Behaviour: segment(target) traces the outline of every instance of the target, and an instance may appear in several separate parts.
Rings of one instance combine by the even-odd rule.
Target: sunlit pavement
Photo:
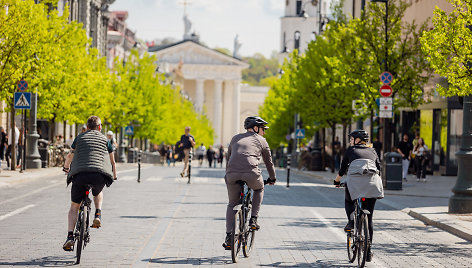
[[[118,173],[119,180],[104,190],[105,199],[103,206],[102,227],[98,230],[92,229],[90,243],[83,252],[81,266],[86,267],[108,266],[163,267],[218,266],[245,267],[350,267],[355,265],[348,263],[343,228],[346,222],[344,207],[344,193],[342,189],[336,189],[322,180],[292,174],[290,188],[285,187],[286,172],[277,170],[279,181],[275,186],[267,186],[259,220],[261,227],[256,236],[255,249],[249,258],[241,258],[237,264],[232,264],[230,253],[221,247],[225,233],[225,214],[227,198],[223,169],[194,168],[191,184],[179,176],[180,167],[143,166],[141,183],[137,183],[137,169],[133,166],[127,166]],[[74,265],[75,253],[62,251],[62,245],[66,238],[67,214],[70,202],[70,188],[65,187],[65,177],[55,171],[49,176],[38,179],[21,181],[0,189],[0,266],[33,266],[49,267]],[[472,244],[448,233],[424,224],[389,206],[378,203],[374,215],[374,261],[366,267],[469,267],[472,262]]]

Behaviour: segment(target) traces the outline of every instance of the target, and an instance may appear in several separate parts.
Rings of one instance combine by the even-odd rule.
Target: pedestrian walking
[[[183,149],[185,157],[184,158],[184,167],[181,173],[180,172],[181,177],[184,177],[184,174],[188,176],[189,158],[190,151],[195,145],[196,144],[195,139],[190,133],[190,129],[192,129],[188,126],[186,127],[185,128],[185,134],[181,136],[181,145]]]
[[[11,139],[12,135],[11,127],[8,132],[7,143],[8,143],[8,147],[6,153],[7,168],[10,168],[10,162],[12,149],[13,149],[12,146],[13,139],[12,138]],[[15,148],[17,148],[16,146],[18,145],[19,139],[20,130],[15,126],[15,141],[14,139]],[[13,165],[15,165],[15,163],[11,163]]]
[[[220,167],[222,167],[224,157],[225,153],[224,152],[224,148],[222,144],[219,149],[218,160],[219,165],[220,163]]]
[[[113,151],[116,151],[118,145],[114,137],[114,133],[112,131],[108,131],[107,134],[107,140],[111,145],[113,149]]]
[[[166,161],[169,168],[171,163],[172,162],[173,156],[172,148],[169,144],[166,149]]]
[[[408,134],[404,134],[403,136],[403,140],[399,142],[398,146],[397,151],[402,157],[402,177],[405,182],[407,181],[408,169],[410,164],[412,149],[413,151],[413,145],[409,142],[409,138]]]
[[[3,127],[0,127],[0,161],[3,161],[4,159],[6,147],[8,146],[7,140],[7,136]]]
[[[197,148],[196,153],[199,161],[199,165],[202,166],[204,157],[206,150],[206,148],[202,142],[201,145]]]
[[[209,167],[211,168],[212,167],[212,163],[215,157],[215,151],[214,151],[212,146],[210,144],[210,146],[206,153],[207,159],[209,163]]]
[[[377,154],[379,158],[380,161],[382,159],[381,155],[382,145],[383,145],[380,141],[378,135],[377,135],[376,139],[373,143],[373,147]]]
[[[413,148],[413,153],[415,156],[417,181],[420,182],[426,182],[426,169],[429,159],[429,153],[428,148],[424,143],[424,142],[423,138],[419,138],[418,141],[417,145]]]

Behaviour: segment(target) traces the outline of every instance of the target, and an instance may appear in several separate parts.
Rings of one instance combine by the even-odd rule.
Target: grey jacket
[[[73,176],[79,173],[86,172],[95,172],[103,174],[109,181],[113,182],[113,177],[112,168],[107,147],[107,138],[100,132],[96,130],[91,130],[86,132],[85,132],[78,135],[75,141],[75,147],[74,156],[68,176],[67,181],[68,185],[71,181]]]
[[[375,198],[380,199],[384,197],[384,194],[382,180],[379,174],[379,170],[377,169],[375,161],[370,159],[356,159],[351,162],[347,173],[346,182],[352,200],[363,197],[366,198]]]

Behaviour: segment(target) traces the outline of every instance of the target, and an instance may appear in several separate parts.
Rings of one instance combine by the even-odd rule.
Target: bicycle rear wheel
[[[241,218],[242,218],[241,211],[241,210],[236,213],[235,218],[233,230],[231,237],[231,254],[233,263],[237,263],[237,256],[239,253],[241,246],[241,239],[242,235],[241,231],[241,227],[243,224]]]
[[[85,235],[86,221],[85,212],[82,208],[79,213],[78,222],[79,229],[78,232],[79,233],[77,241],[76,254],[77,261],[75,262],[78,264],[80,264],[81,256],[82,251],[84,242]]]
[[[352,263],[355,261],[357,252],[357,247],[355,241],[355,236],[353,231],[351,231],[347,233],[347,244],[348,258],[350,263]]]
[[[357,254],[358,252],[358,267],[364,268],[367,257],[367,255],[369,247],[369,234],[367,217],[365,214],[361,214],[358,229]]]

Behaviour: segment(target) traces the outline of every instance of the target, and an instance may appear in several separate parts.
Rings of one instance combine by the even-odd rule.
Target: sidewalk
[[[409,175],[407,182],[403,182],[403,190],[385,190],[385,198],[378,201],[384,205],[400,210],[409,215],[427,224],[438,228],[453,234],[461,238],[472,242],[472,214],[447,214],[449,198],[452,194],[451,190],[456,183],[457,177],[433,176],[428,176],[426,183],[416,181],[416,177]],[[301,171],[293,168],[294,173],[310,176],[325,181],[331,184],[337,174],[329,171]]]

